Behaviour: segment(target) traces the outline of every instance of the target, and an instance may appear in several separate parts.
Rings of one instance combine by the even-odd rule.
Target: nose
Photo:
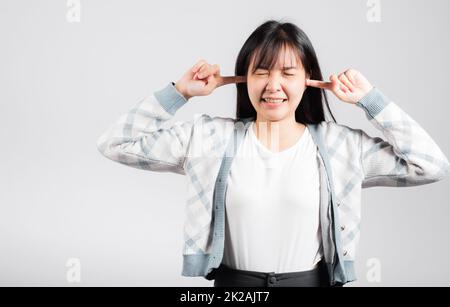
[[[270,76],[269,76],[267,85],[266,86],[266,91],[269,92],[277,92],[281,91],[281,84],[280,77],[275,74],[274,74]]]

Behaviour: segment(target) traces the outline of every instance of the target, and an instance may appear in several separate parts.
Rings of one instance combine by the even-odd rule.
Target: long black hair
[[[305,33],[295,25],[291,23],[283,23],[273,20],[269,20],[260,25],[249,37],[245,42],[240,51],[236,61],[235,72],[236,76],[246,76],[250,65],[250,61],[254,55],[253,73],[257,68],[272,69],[278,58],[279,51],[284,47],[290,47],[297,52],[307,75],[314,80],[323,80],[317,57],[311,42]],[[321,89],[312,87],[306,87],[301,100],[295,112],[295,118],[297,122],[305,124],[315,124],[325,121],[323,105],[323,100],[334,122],[336,121],[330,109],[325,91]],[[247,83],[236,83],[237,89],[237,99],[236,118],[240,119],[252,117],[256,118],[256,111],[252,105],[248,94]]]

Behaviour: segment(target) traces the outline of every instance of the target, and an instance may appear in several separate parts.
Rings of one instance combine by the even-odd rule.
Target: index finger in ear
[[[228,76],[226,77],[220,77],[218,82],[218,86],[220,86],[233,83],[245,83],[246,81],[246,76]]]
[[[324,81],[314,80],[306,79],[306,85],[309,86],[324,89],[331,89],[332,87],[332,82],[328,82]]]

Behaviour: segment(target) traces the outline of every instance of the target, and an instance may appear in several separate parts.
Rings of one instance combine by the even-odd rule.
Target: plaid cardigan
[[[170,82],[167,86],[144,98],[109,127],[97,140],[97,149],[107,158],[128,166],[156,172],[171,172],[187,176],[188,182],[184,229],[183,265],[182,276],[202,276],[208,280],[214,279],[216,269],[221,263],[224,248],[225,198],[227,179],[233,158],[253,118],[237,119],[209,116],[205,114],[197,115],[190,121],[169,123],[175,114],[187,101]],[[360,234],[361,206],[361,190],[368,187],[383,186],[403,187],[427,184],[443,179],[450,171],[450,165],[445,155],[424,129],[378,89],[374,88],[355,105],[364,110],[369,121],[382,132],[385,138],[371,137],[363,131],[332,122],[323,122],[307,125],[317,146],[320,180],[320,218],[324,258],[329,272],[331,285],[340,285],[355,280],[354,262]]]

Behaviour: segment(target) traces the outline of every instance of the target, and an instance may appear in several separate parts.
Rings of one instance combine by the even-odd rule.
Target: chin
[[[260,114],[262,118],[264,118],[268,121],[279,121],[284,119],[288,115],[281,112],[263,112]]]

